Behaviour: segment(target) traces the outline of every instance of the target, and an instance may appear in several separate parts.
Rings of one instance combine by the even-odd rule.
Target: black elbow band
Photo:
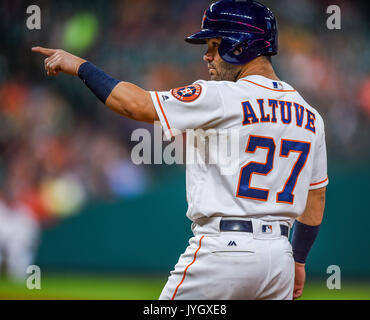
[[[79,77],[94,94],[105,104],[108,97],[114,88],[120,81],[111,77],[91,63],[89,62],[85,62],[80,65],[78,72]]]
[[[311,226],[301,223],[296,220],[294,224],[293,232],[291,241],[293,252],[293,256],[295,261],[303,264],[305,263],[310,250],[317,236],[319,231],[320,225],[316,226]]]

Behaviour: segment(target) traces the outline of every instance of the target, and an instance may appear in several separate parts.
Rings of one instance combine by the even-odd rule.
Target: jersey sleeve
[[[200,129],[215,128],[222,121],[224,113],[224,108],[222,100],[217,84],[213,81],[204,81],[200,80],[191,85],[178,88],[163,92],[151,91],[150,94],[162,127],[167,138],[170,138],[189,129]]]
[[[327,170],[327,153],[326,149],[325,136],[324,124],[321,118],[322,131],[320,129],[320,135],[314,152],[313,169],[309,189],[312,190],[321,188],[327,186],[329,181]]]

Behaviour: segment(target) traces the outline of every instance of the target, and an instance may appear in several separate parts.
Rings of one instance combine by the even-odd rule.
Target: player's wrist
[[[305,263],[300,263],[295,261],[295,266],[300,268],[304,268],[305,267]]]
[[[74,72],[74,76],[79,76],[79,70],[82,65],[87,62],[88,62],[87,60],[79,58],[79,60],[76,64],[75,70]]]

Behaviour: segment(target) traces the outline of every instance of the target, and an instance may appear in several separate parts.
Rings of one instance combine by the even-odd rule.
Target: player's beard
[[[210,65],[215,69],[216,73],[217,74],[211,75],[211,80],[218,81],[233,81],[233,82],[237,81],[237,79],[241,71],[241,66],[237,65],[230,64],[222,60],[221,60],[219,64],[216,66],[213,64]]]

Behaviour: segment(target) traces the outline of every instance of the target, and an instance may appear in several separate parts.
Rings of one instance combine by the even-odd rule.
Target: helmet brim
[[[185,41],[191,44],[205,44],[207,43],[206,40],[212,38],[220,37],[221,36],[218,31],[217,33],[215,30],[208,29],[204,29],[186,38]]]
[[[212,38],[216,38],[220,37],[223,38],[227,38],[235,42],[236,43],[243,41],[246,37],[247,33],[227,31],[228,30],[220,30],[204,29],[186,38],[185,41],[192,44],[207,44],[206,40]]]

